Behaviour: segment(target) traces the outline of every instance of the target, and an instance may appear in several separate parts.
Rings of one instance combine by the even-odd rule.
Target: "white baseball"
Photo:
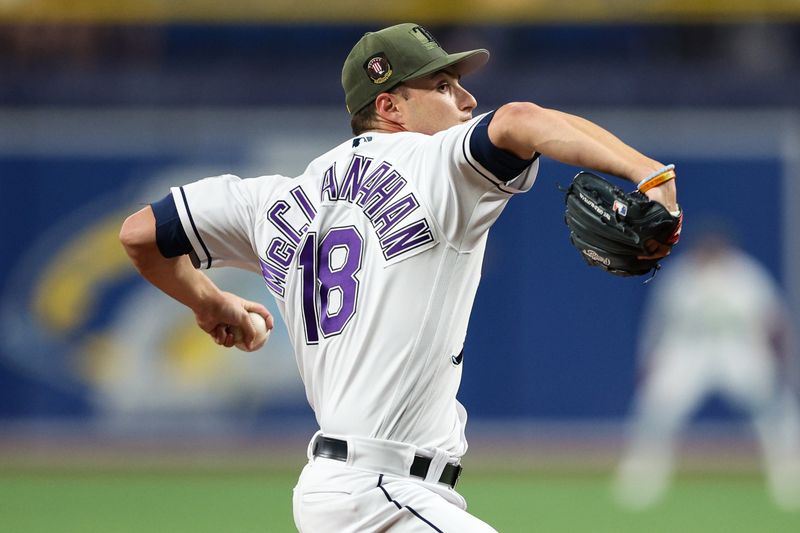
[[[265,319],[260,314],[253,312],[249,312],[248,315],[251,323],[256,331],[256,337],[254,343],[254,345],[261,347],[268,341],[271,331],[267,326]],[[238,327],[234,327],[233,330],[235,345],[238,349],[249,352],[255,350],[249,350],[243,342],[243,333],[242,329]]]

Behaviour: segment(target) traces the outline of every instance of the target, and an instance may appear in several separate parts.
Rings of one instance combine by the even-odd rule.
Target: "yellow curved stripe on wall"
[[[192,311],[186,309],[187,320],[179,325],[169,338],[165,339],[164,353],[168,356],[164,362],[167,369],[173,377],[176,383],[191,387],[203,384],[213,383],[215,378],[220,378],[229,370],[225,350],[216,345],[210,337],[198,327],[194,320]]]
[[[50,265],[44,272],[35,290],[33,301],[33,311],[44,326],[56,332],[64,332],[71,331],[79,327],[91,316],[104,284],[132,274],[133,268],[123,250],[118,237],[121,224],[125,217],[121,212],[107,217],[79,234],[54,256],[50,258]]]

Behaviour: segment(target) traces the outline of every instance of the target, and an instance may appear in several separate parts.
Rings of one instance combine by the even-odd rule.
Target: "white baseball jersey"
[[[323,433],[400,441],[424,448],[440,448],[460,457],[467,449],[463,431],[467,414],[455,398],[462,373],[459,359],[479,278],[488,230],[513,194],[530,189],[539,167],[536,160],[514,179],[501,179],[477,160],[471,147],[474,130],[487,126],[490,118],[484,115],[432,136],[416,133],[368,133],[347,141],[311,162],[303,174],[293,179],[276,175],[243,180],[231,175],[209,178],[171,190],[180,221],[202,268],[234,266],[259,272],[276,300],[288,328],[308,398]]]

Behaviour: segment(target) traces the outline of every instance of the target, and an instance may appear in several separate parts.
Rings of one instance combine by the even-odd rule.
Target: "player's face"
[[[449,71],[441,71],[428,76],[403,83],[404,89],[396,102],[402,116],[402,124],[405,130],[428,134],[434,134],[471,119],[473,111],[477,105],[475,98],[465,89],[461,86],[459,76]]]

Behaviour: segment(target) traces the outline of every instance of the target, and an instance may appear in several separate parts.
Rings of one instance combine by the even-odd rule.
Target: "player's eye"
[[[437,86],[437,90],[444,93],[445,92],[449,91],[450,87],[450,84],[446,82],[442,82]]]

